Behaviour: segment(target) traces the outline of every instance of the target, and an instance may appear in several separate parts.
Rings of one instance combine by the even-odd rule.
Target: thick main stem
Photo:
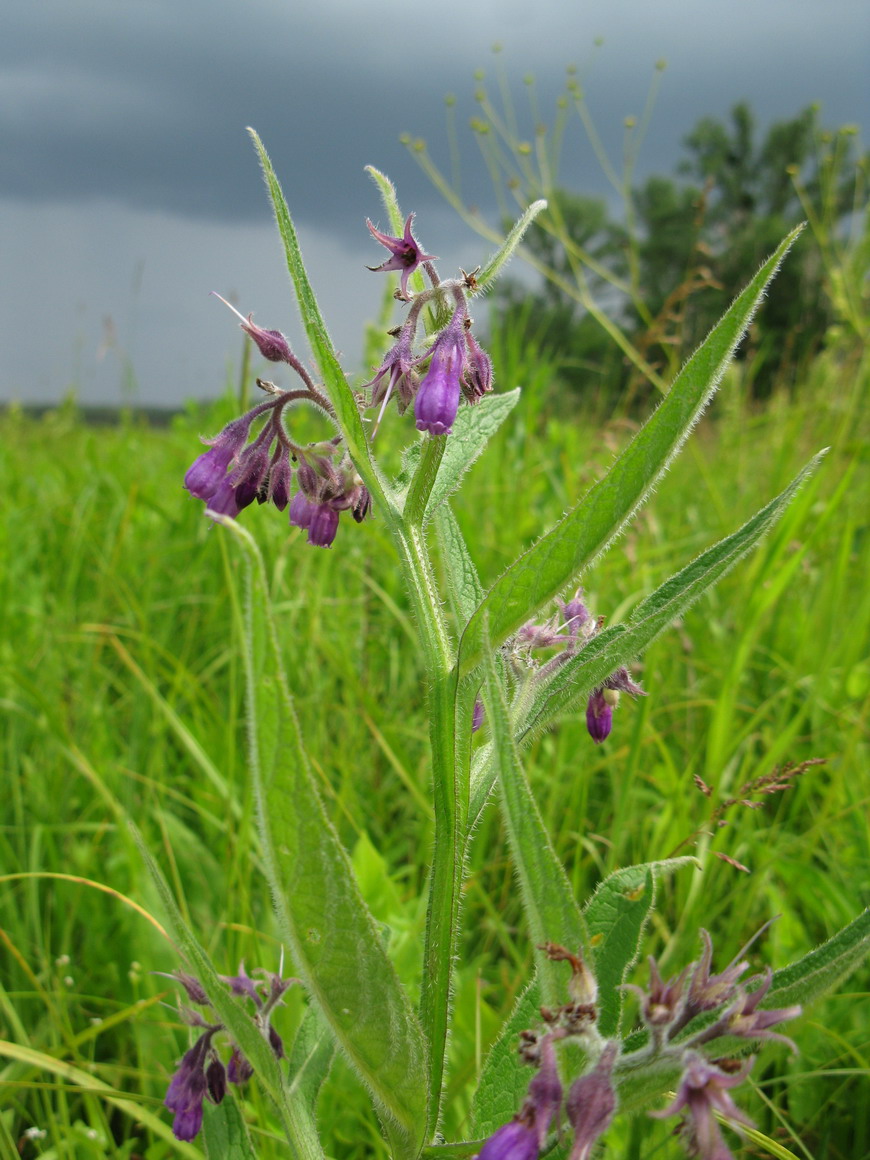
[[[435,841],[430,876],[420,1009],[421,1022],[428,1045],[429,1104],[427,1134],[430,1140],[438,1122],[447,1044],[452,972],[456,952],[467,806],[467,773],[457,764],[455,738],[456,673],[454,667],[454,651],[445,625],[440,598],[421,528],[404,523],[396,529],[420,635],[430,696],[430,733],[435,823]]]

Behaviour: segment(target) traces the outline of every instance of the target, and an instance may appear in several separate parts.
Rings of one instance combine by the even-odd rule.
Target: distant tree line
[[[815,355],[838,316],[840,305],[824,250],[863,212],[868,157],[857,155],[854,131],[823,132],[813,106],[759,134],[750,106],[740,102],[725,123],[704,117],[684,141],[685,156],[673,177],[653,176],[632,190],[627,220],[616,221],[604,199],[587,197],[563,188],[547,194],[550,204],[541,228],[531,230],[526,240],[539,269],[548,271],[537,291],[509,280],[494,295],[492,326],[521,332],[558,363],[560,377],[566,385],[611,395],[644,392],[651,378],[643,367],[665,378],[690,354],[766,256],[792,227],[810,215],[814,228],[805,232],[782,268],[740,354],[751,355],[752,390],[761,398],[780,383],[792,383]],[[629,358],[602,324],[600,312],[588,309],[592,300],[616,323],[637,358]]]

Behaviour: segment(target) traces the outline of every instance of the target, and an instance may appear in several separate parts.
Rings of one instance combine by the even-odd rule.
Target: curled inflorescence
[[[360,523],[371,511],[371,498],[338,435],[303,447],[292,439],[286,417],[294,405],[309,404],[335,425],[335,411],[324,389],[315,383],[280,331],[263,329],[227,304],[241,320],[241,326],[267,360],[289,366],[302,384],[286,391],[258,378],[257,383],[270,397],[227,425],[185,473],[184,484],[190,493],[205,502],[211,514],[234,518],[255,500],[289,510],[290,525],[306,530],[309,544],[330,548],[338,531],[340,513],[347,511]],[[400,414],[413,405],[417,430],[438,436],[450,434],[462,399],[473,404],[493,388],[492,362],[472,334],[467,297],[478,288],[473,273],[442,283],[432,265],[435,256],[423,252],[411,233],[412,214],[407,220],[402,238],[381,233],[369,222],[370,233],[393,255],[375,271],[401,271],[397,299],[410,305],[406,322],[393,333],[396,340],[358,399],[361,409],[379,407],[373,438],[389,401],[395,398]],[[424,305],[442,309],[445,303],[453,303],[449,321],[434,334],[427,349],[414,349]],[[431,280],[431,288],[410,296],[407,279],[421,266]],[[253,428],[264,420],[252,438]]]

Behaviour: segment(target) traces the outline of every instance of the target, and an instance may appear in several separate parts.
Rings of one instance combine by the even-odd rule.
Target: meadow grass
[[[229,398],[204,413],[193,407],[160,431],[126,417],[116,428],[88,428],[69,405],[37,420],[11,410],[0,419],[4,496],[0,550],[3,616],[0,649],[5,807],[0,828],[0,1081],[0,1157],[15,1156],[29,1126],[46,1131],[21,1154],[70,1157],[198,1155],[172,1141],[161,1098],[185,1039],[172,986],[150,972],[178,967],[151,884],[126,826],[133,818],[166,869],[187,916],[217,964],[276,967],[280,953],[259,858],[251,791],[246,777],[242,671],[234,630],[237,554],[180,487],[201,433],[214,433],[235,412]],[[649,650],[638,670],[649,696],[619,708],[611,740],[597,749],[586,735],[582,709],[530,744],[525,760],[542,813],[581,900],[614,867],[689,852],[700,861],[665,884],[647,944],[671,972],[696,955],[699,926],[711,930],[722,967],[765,920],[780,915],[751,958],[778,966],[806,952],[859,913],[870,888],[867,694],[869,690],[868,364],[821,356],[806,381],[759,408],[738,368],[631,531],[584,577],[588,607],[615,623],[677,567],[747,519],[823,445],[832,451],[770,538]],[[266,554],[293,693],[325,800],[377,919],[390,927],[390,953],[411,989],[417,980],[424,919],[422,893],[432,826],[428,792],[426,700],[406,598],[380,521],[341,530],[334,551],[316,552],[266,506],[242,516]],[[454,508],[487,583],[599,476],[640,418],[618,413],[602,425],[600,408],[559,394],[546,361],[496,338],[493,351],[502,389],[524,385],[523,402],[472,472]],[[800,1056],[774,1049],[755,1079],[754,1118],[796,1156],[849,1160],[870,1153],[866,972],[794,1025]],[[500,813],[490,805],[473,841],[466,899],[468,933],[459,964],[445,1132],[460,1131],[483,1055],[531,971],[532,958]],[[327,1155],[384,1156],[367,1101],[347,1068],[336,1065],[320,1100]],[[677,1156],[668,1127],[642,1116],[611,1138],[620,1156]],[[284,1155],[255,1082],[248,1089],[260,1157]],[[744,787],[778,767],[796,769],[789,789],[752,795]],[[281,1028],[291,1030],[303,1007],[293,992]],[[408,434],[393,418],[378,439]]]

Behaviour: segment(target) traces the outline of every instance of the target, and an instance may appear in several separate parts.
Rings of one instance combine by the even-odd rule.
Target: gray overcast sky
[[[447,0],[425,7],[410,0],[322,0],[316,5],[283,0],[36,0],[8,8],[0,21],[0,309],[3,354],[0,399],[56,400],[73,384],[83,401],[119,401],[122,350],[132,363],[140,402],[167,404],[220,391],[228,358],[238,357],[241,337],[209,289],[232,296],[263,325],[299,333],[259,174],[244,128],[254,124],[269,149],[291,205],[324,311],[352,370],[359,356],[361,323],[377,309],[382,283],[362,268],[384,258],[365,233],[364,218],[383,218],[363,166],[370,161],[396,179],[403,206],[417,211],[418,233],[425,246],[453,263],[472,267],[484,255],[468,232],[458,226],[397,140],[402,130],[427,139],[435,156],[446,156],[443,96],[454,92],[469,186],[465,193],[486,204],[487,185],[474,177],[475,144],[464,127],[474,112],[475,68],[494,76],[493,42],[504,45],[500,59],[522,105],[522,76],[535,74],[542,111],[548,115],[569,63],[575,63],[604,141],[618,159],[625,115],[641,113],[656,59],[668,61],[639,172],[671,172],[681,139],[701,115],[724,116],[736,100],[749,99],[762,123],[791,116],[815,100],[827,125],[867,122],[870,7],[865,0],[557,0]],[[577,122],[571,142],[570,174],[586,192],[604,192],[604,181]],[[114,321],[119,347],[104,353],[104,318]]]

